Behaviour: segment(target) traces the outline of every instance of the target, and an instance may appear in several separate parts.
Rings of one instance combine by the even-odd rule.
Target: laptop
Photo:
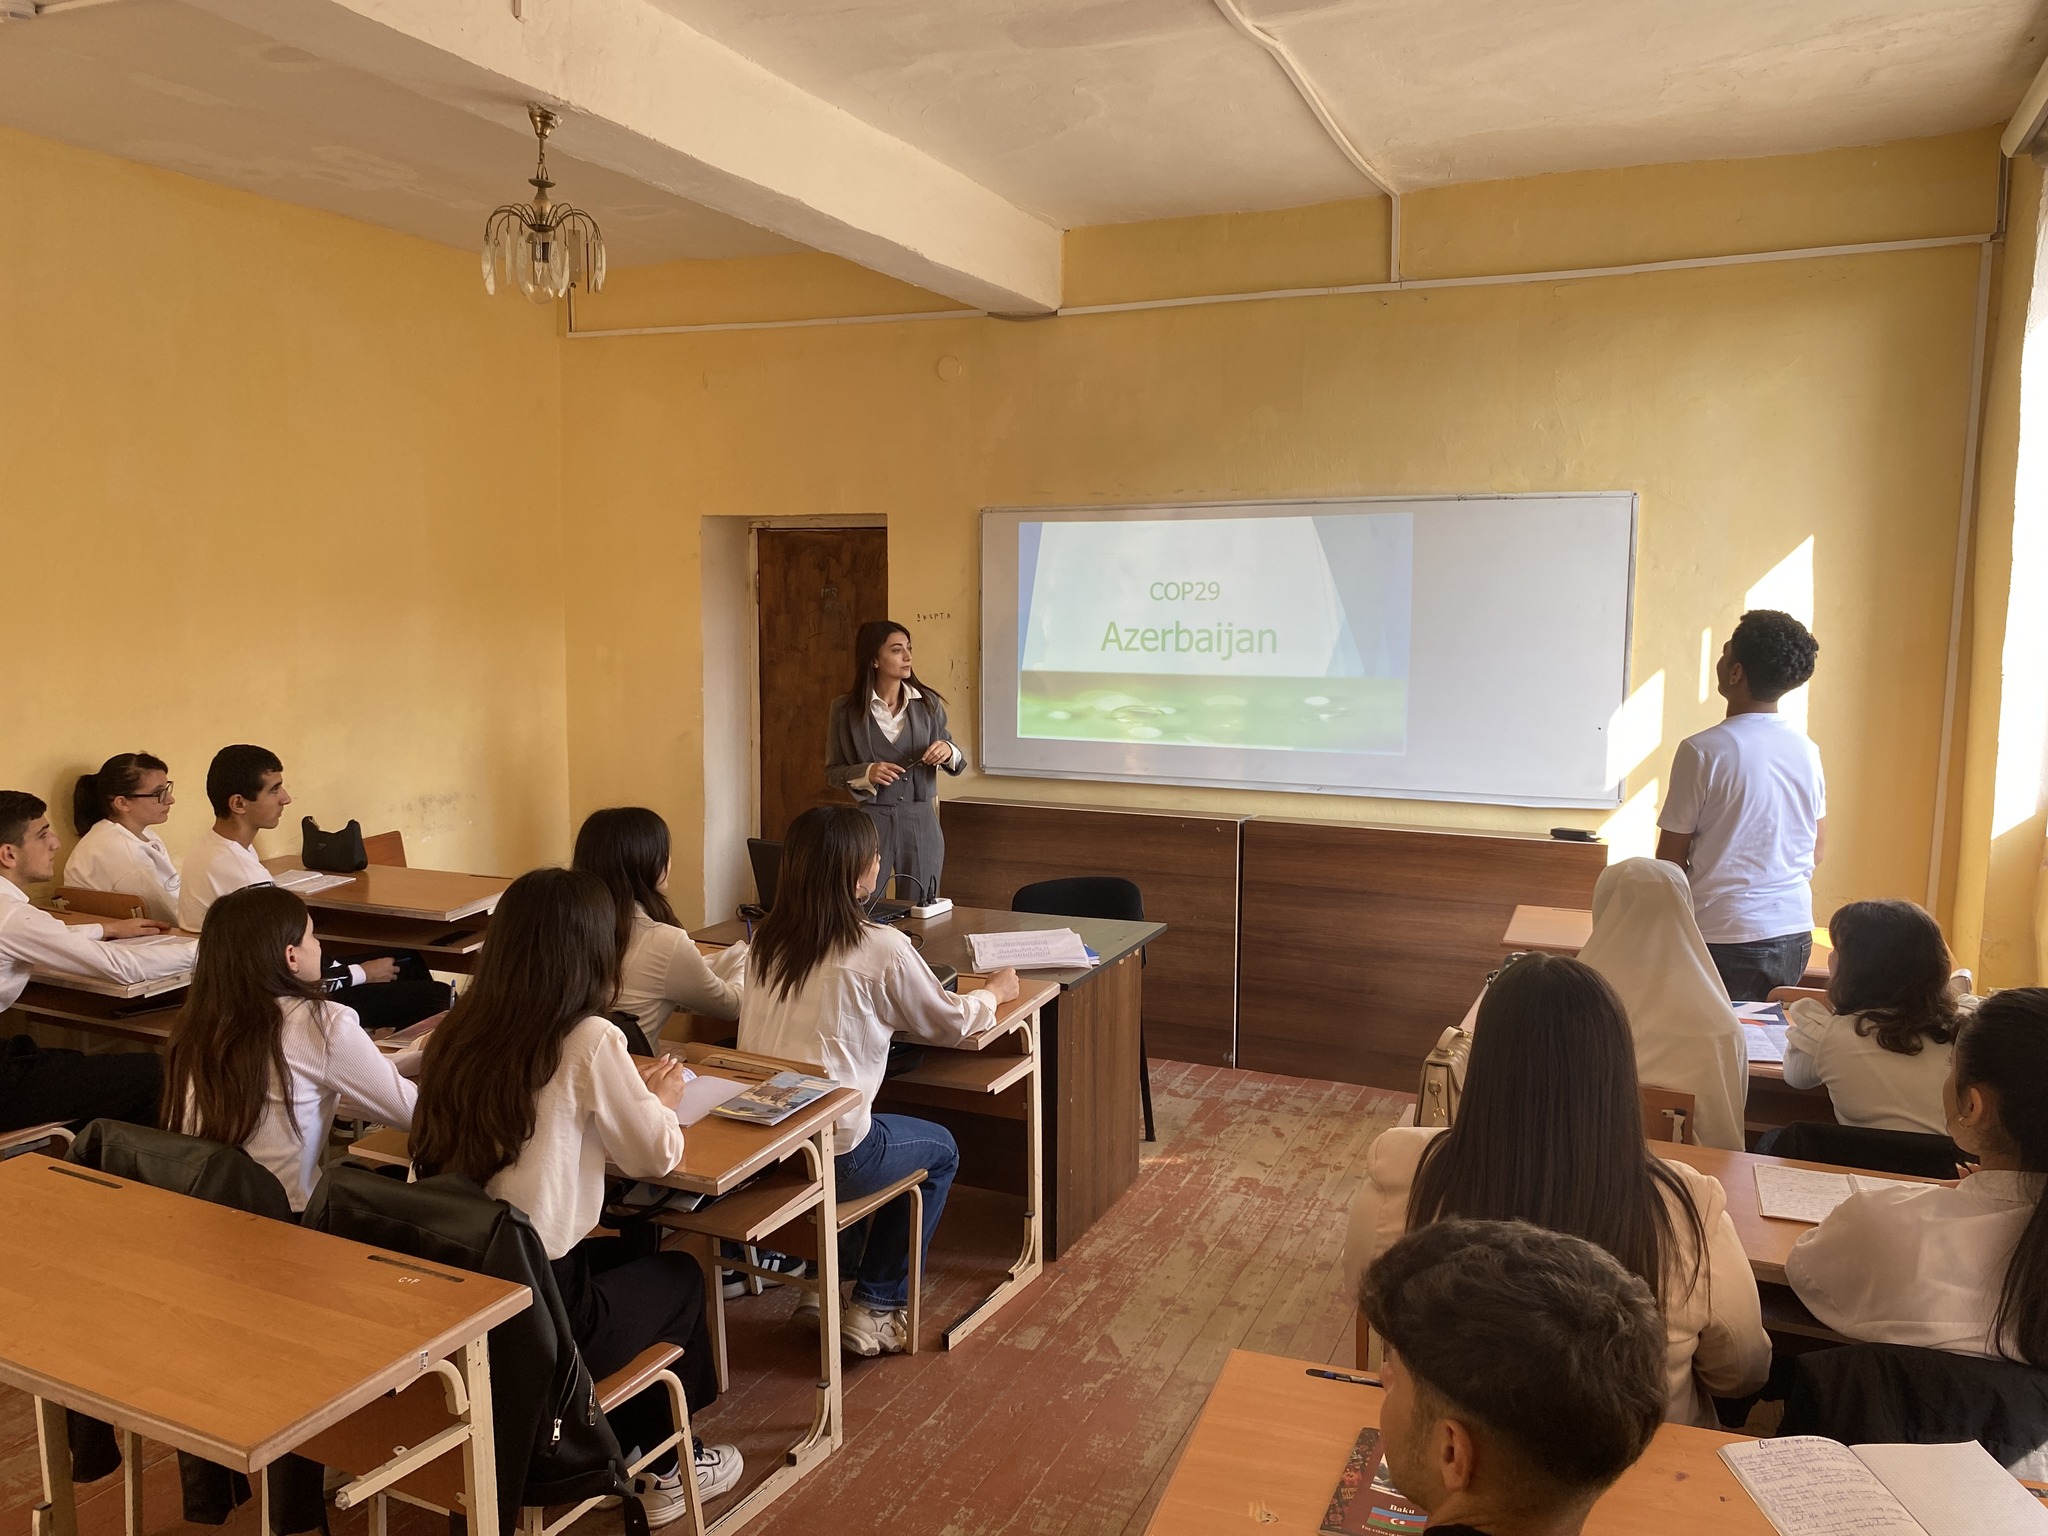
[[[758,903],[763,910],[772,909],[778,885],[783,846],[782,842],[750,837],[747,841],[749,858],[756,886]],[[879,923],[892,923],[902,920],[911,910],[909,903],[878,898],[870,901],[867,908],[870,919]]]

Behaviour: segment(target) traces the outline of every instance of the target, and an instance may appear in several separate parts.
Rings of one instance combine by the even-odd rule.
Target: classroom
[[[2023,1],[1398,6],[1328,0],[0,0],[0,152],[25,237],[0,247],[0,494],[16,592],[0,792],[0,1535],[417,1536],[496,1520],[504,1533],[1197,1533],[2048,1532],[2048,491],[2047,32]]]

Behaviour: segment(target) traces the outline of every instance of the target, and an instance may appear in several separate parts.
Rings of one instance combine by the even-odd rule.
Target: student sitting
[[[275,754],[259,746],[240,744],[221,748],[208,768],[207,793],[217,819],[188,855],[180,878],[179,925],[191,933],[201,933],[209,908],[224,894],[254,885],[270,885],[273,878],[254,851],[256,833],[276,828],[292,798],[284,786],[282,764]],[[403,1028],[447,1009],[453,995],[448,985],[434,980],[417,955],[368,957],[358,962],[326,961],[322,983],[333,998],[355,1013],[365,1029]]]
[[[676,1114],[685,1087],[682,1063],[664,1055],[635,1063],[619,1030],[603,1015],[615,988],[619,956],[615,908],[601,881],[581,871],[542,868],[518,878],[501,898],[473,981],[428,1040],[410,1144],[418,1174],[461,1173],[526,1214],[550,1261],[574,1337],[599,1380],[657,1341],[683,1348],[676,1370],[693,1415],[715,1402],[719,1390],[704,1313],[703,1272],[684,1252],[633,1253],[625,1239],[588,1237],[602,1215],[607,1160],[630,1178],[666,1175],[681,1159],[685,1137]],[[665,1394],[655,1387],[609,1415],[623,1448],[651,1447],[672,1430]],[[641,1493],[650,1524],[663,1525],[687,1513],[679,1464],[673,1453],[652,1469]],[[696,1444],[694,1474],[706,1498],[724,1493],[739,1480],[743,1464],[736,1448]]]
[[[167,1053],[164,1123],[168,1128],[241,1148],[279,1178],[294,1212],[302,1212],[321,1174],[321,1159],[338,1110],[403,1129],[411,1125],[416,1090],[366,1035],[352,1011],[325,998],[320,987],[321,949],[305,904],[298,896],[273,886],[253,886],[221,896],[209,911],[190,992],[172,1031]]]
[[[95,774],[80,775],[74,787],[73,820],[80,837],[64,866],[64,884],[82,889],[129,894],[142,899],[146,916],[170,926],[177,924],[180,881],[177,869],[155,828],[166,821],[175,802],[166,763],[149,753],[122,753],[108,759]]]
[[[756,930],[737,1037],[740,1049],[816,1065],[835,1081],[858,1090],[859,1100],[838,1122],[837,1187],[842,1200],[872,1193],[922,1167],[923,1241],[929,1248],[959,1161],[955,1139],[940,1125],[901,1115],[873,1113],[872,1105],[884,1079],[890,1040],[897,1031],[938,1046],[955,1046],[995,1024],[998,1005],[1019,995],[1016,974],[1007,968],[964,995],[946,992],[904,933],[866,921],[863,907],[880,877],[878,837],[872,820],[852,807],[817,807],[799,814],[787,832],[775,905]],[[876,1213],[862,1251],[855,1231],[845,1234],[841,1252],[856,1276],[851,1304],[841,1313],[843,1347],[862,1356],[901,1352],[907,1345],[909,1211],[907,1198],[898,1198]]]
[[[1821,1322],[1849,1339],[2009,1358],[2048,1370],[2048,1211],[2039,1200],[2048,1167],[2048,988],[2016,988],[1992,994],[1962,1023],[1944,1096],[1947,1133],[1977,1164],[1977,1170],[1954,1187],[1905,1183],[1852,1194],[1794,1244],[1785,1266],[1793,1290]]]
[[[1654,1299],[1643,1281],[1593,1244],[1519,1222],[1461,1221],[1438,1222],[1404,1238],[1377,1261],[1366,1277],[1360,1301],[1373,1328],[1387,1343],[1379,1421],[1388,1471],[1405,1498],[1427,1510],[1431,1536],[1577,1536],[1594,1502],[1645,1452],[1658,1427],[1663,1396],[1659,1323]]]
[[[15,1006],[37,966],[119,982],[146,981],[183,972],[193,964],[193,946],[180,939],[132,948],[106,941],[164,933],[163,924],[143,918],[68,925],[31,904],[27,888],[53,879],[58,842],[43,800],[24,791],[0,790],[0,1012]],[[153,1125],[162,1080],[159,1062],[153,1054],[83,1055],[74,1051],[45,1049],[24,1034],[0,1042],[0,1131],[53,1122],[82,1123],[97,1117]]]
[[[740,973],[747,952],[744,944],[734,945],[709,964],[676,916],[666,896],[670,870],[670,832],[664,820],[653,811],[635,806],[596,810],[584,822],[576,838],[573,865],[604,880],[617,905],[624,958],[615,1008],[634,1015],[650,1049],[657,1049],[662,1029],[677,1008],[727,1022],[740,1016]]]
[[[1505,966],[1480,1004],[1459,1112],[1452,1128],[1394,1128],[1374,1140],[1346,1239],[1348,1282],[1402,1234],[1451,1217],[1529,1222],[1599,1244],[1650,1287],[1664,1314],[1666,1412],[1674,1421],[1713,1425],[1712,1396],[1737,1396],[1757,1389],[1767,1376],[1772,1348],[1761,1324],[1759,1292],[1717,1179],[1653,1155],[1643,1133],[1631,1041],[1618,999],[1597,973],[1573,959],[1532,953]]]
[[[1592,906],[1593,930],[1578,959],[1601,973],[1621,998],[1633,1036],[1640,1083],[1692,1094],[1695,1103],[1694,1138],[1700,1145],[1743,1151],[1748,1067],[1746,1038],[1692,916],[1691,897],[1682,871],[1668,862],[1637,857],[1612,864],[1597,881]]]
[[[1783,1079],[1795,1089],[1826,1085],[1839,1124],[1898,1131],[1945,1134],[1944,1090],[1962,1011],[1949,986],[1953,963],[1939,926],[1925,910],[1905,900],[1852,902],[1835,913],[1828,926],[1834,949],[1827,1004],[1804,998],[1791,1003]]]

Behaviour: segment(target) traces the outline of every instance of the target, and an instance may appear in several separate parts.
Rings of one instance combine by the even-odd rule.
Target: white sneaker
[[[635,1489],[643,1508],[650,1528],[664,1526],[686,1516],[688,1512],[687,1496],[679,1471],[661,1475],[643,1474],[635,1479]]]
[[[711,1445],[699,1440],[694,1440],[694,1465],[700,1496],[705,1499],[715,1498],[731,1490],[741,1479],[744,1469],[742,1454],[735,1446],[728,1444]]]
[[[851,1353],[864,1357],[903,1353],[908,1345],[907,1309],[885,1310],[872,1309],[854,1300],[841,1311],[841,1338],[843,1347]]]

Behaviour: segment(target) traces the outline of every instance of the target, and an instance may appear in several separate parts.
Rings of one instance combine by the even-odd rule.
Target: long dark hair
[[[1444,1217],[1525,1221],[1598,1244],[1643,1280],[1667,1308],[1670,1260],[1678,1250],[1670,1200],[1689,1216],[1696,1268],[1686,1292],[1701,1272],[1706,1245],[1703,1225],[1682,1177],[1650,1152],[1643,1128],[1633,1043],[1623,1005],[1604,976],[1576,959],[1528,953],[1502,970],[1481,1002],[1455,1125],[1426,1147],[1412,1188],[1407,1218],[1410,1230]]]
[[[426,1044],[410,1144],[414,1163],[421,1176],[454,1171],[482,1184],[515,1161],[536,1127],[536,1100],[559,1066],[563,1041],[579,1022],[610,1007],[620,960],[615,904],[600,878],[582,870],[547,868],[531,871],[511,883],[494,911],[475,976]]]
[[[284,958],[287,947],[303,943],[308,923],[307,907],[298,895],[274,886],[250,886],[221,896],[208,911],[186,1000],[173,1026],[167,1050],[162,1122],[163,1127],[238,1147],[256,1132],[273,1082],[289,1102],[289,1075],[282,1044],[284,1004],[294,998],[318,1003],[323,993],[292,973]],[[287,1116],[296,1136],[297,1118]]]
[[[786,833],[775,903],[754,933],[749,959],[756,978],[781,998],[799,989],[814,969],[856,944],[867,921],[854,887],[878,849],[876,827],[862,811],[844,806],[819,806],[798,814]]]
[[[2007,988],[1987,997],[1963,1023],[1956,1043],[1955,1078],[1957,1092],[1976,1086],[1992,1098],[1998,1129],[2027,1175],[2048,1175],[2048,987]],[[2048,1201],[2037,1201],[2008,1263],[1991,1334],[2001,1354],[2009,1330],[2021,1360],[2038,1368],[2048,1368]]]
[[[618,941],[622,957],[631,936],[636,904],[653,921],[675,927],[682,927],[659,884],[671,861],[671,837],[665,820],[654,811],[640,807],[612,807],[591,812],[577,832],[571,867],[595,875],[605,883],[617,908]]]
[[[874,620],[862,624],[856,632],[853,647],[853,678],[848,695],[858,708],[866,709],[869,692],[874,688],[874,671],[880,652],[892,635],[901,634],[908,640],[912,637],[906,627],[892,620]],[[926,697],[943,703],[945,697],[912,671],[907,681]]]
[[[1921,907],[1904,900],[1865,900],[1844,905],[1829,920],[1829,935],[1835,951],[1828,990],[1831,1009],[1839,1015],[1855,1015],[1858,1035],[1874,1035],[1882,1049],[1910,1056],[1919,1054],[1927,1040],[1943,1045],[1955,1040],[1961,1013],[1950,989],[1952,959],[1937,921]]]
[[[168,772],[167,763],[148,752],[119,753],[106,760],[96,773],[81,775],[75,781],[73,799],[73,821],[76,832],[81,836],[97,823],[110,817],[112,798],[131,794],[137,790],[146,772]]]

